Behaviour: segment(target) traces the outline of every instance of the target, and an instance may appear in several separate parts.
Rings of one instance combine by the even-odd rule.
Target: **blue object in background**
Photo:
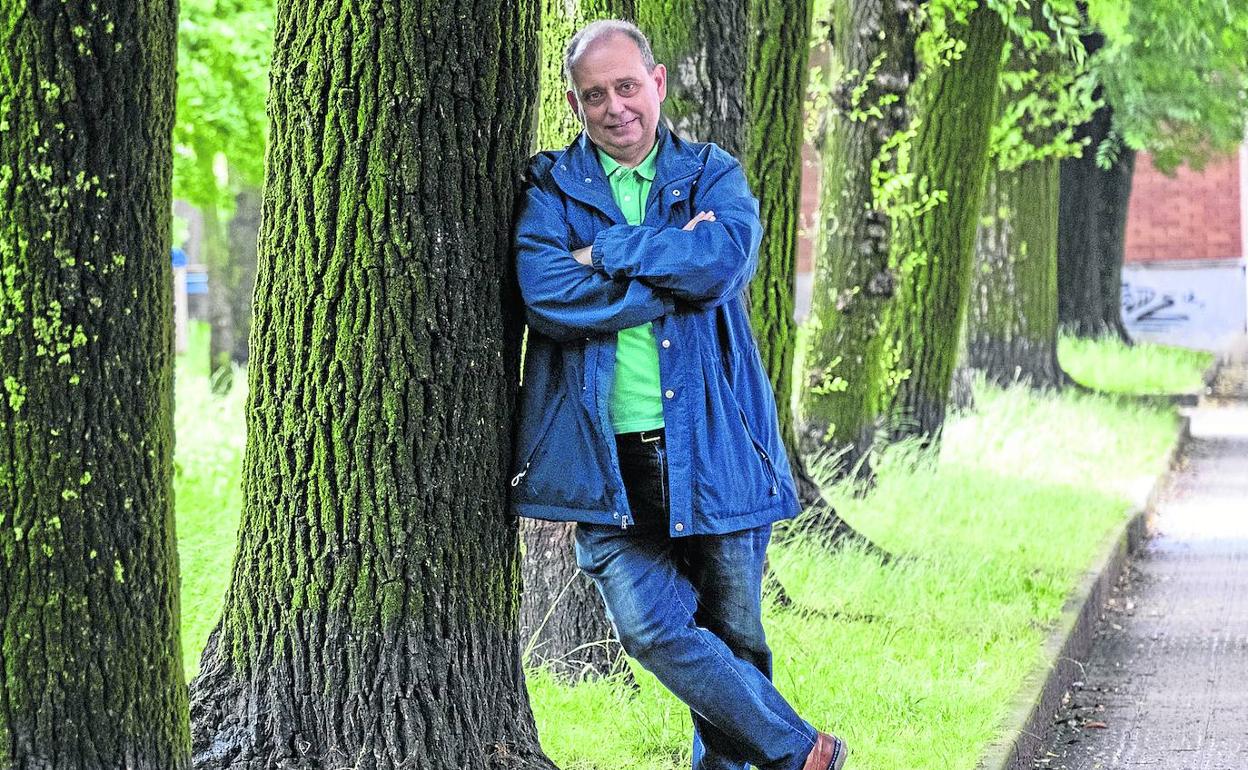
[[[171,249],[172,265],[173,268],[186,267],[188,264],[188,258],[186,253],[181,247],[174,247]]]
[[[205,272],[197,271],[188,271],[186,278],[186,291],[188,295],[206,295],[208,292],[208,277]]]

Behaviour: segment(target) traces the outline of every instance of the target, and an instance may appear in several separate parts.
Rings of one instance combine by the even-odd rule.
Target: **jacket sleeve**
[[[742,291],[757,269],[757,256],[762,234],[758,203],[751,194],[741,165],[717,147],[708,164],[716,166],[700,180],[696,209],[714,211],[716,221],[703,221],[689,232],[681,228],[615,225],[600,232],[593,243],[592,258],[595,267],[611,279],[634,279],[668,292],[680,299],[706,308],[721,304]]]
[[[676,302],[653,286],[624,278],[614,279],[588,265],[582,265],[572,257],[567,234],[568,228],[557,202],[534,184],[525,192],[517,222],[515,242],[518,280],[529,325],[538,332],[559,342],[615,332],[651,321],[674,311]]]

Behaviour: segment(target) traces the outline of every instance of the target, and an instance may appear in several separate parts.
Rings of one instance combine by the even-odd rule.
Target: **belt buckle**
[[[662,438],[662,434],[656,433],[651,437],[647,437],[648,431],[639,431],[640,442],[645,443],[653,443],[658,441]]]

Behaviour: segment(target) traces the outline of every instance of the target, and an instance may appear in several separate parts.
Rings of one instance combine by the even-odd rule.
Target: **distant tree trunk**
[[[517,524],[507,514],[505,473],[510,464],[510,430],[518,372],[518,295],[509,283],[512,212],[528,150],[536,79],[537,13],[529,5],[488,2],[451,6],[426,0],[387,5],[384,13],[355,2],[312,1],[279,5],[269,110],[272,117],[247,412],[248,433],[238,554],[222,618],[205,648],[192,706],[196,767],[238,770],[278,767],[455,770],[553,767],[538,744],[522,673],[518,636],[520,562]]]
[[[886,142],[911,122],[910,91],[919,73],[914,51],[917,28],[914,9],[866,0],[835,0],[832,9],[830,44],[842,77],[832,88],[818,143],[822,156],[819,219],[809,336],[800,402],[801,444],[809,452],[825,450],[838,456],[841,472],[862,466],[873,442],[880,411],[878,406],[884,337],[880,334],[883,316],[896,291],[897,273],[889,267],[891,219],[874,204],[872,165]],[[856,103],[853,98],[854,89],[865,82],[866,87]],[[895,98],[876,115],[869,108]]]
[[[227,230],[221,219],[219,209],[213,204],[201,208],[203,227],[203,249],[208,280],[208,307],[210,326],[209,353],[209,375],[213,392],[219,394],[229,393],[233,383],[233,369],[231,364],[235,341],[233,310],[235,276]]]
[[[748,41],[747,30],[748,4],[739,0],[641,0],[637,6],[637,21],[650,37],[657,61],[666,64],[669,73],[668,96],[663,109],[678,134],[691,139],[714,142],[736,157],[741,157],[747,139],[746,82]]]
[[[1060,160],[1047,154],[1006,169],[1007,157],[992,157],[978,233],[965,337],[967,366],[984,374],[988,380],[1004,387],[1022,381],[1035,388],[1060,388],[1070,382],[1057,361],[1057,247]],[[1030,89],[1038,88],[1074,64],[1051,46],[1030,49],[1017,37],[1012,39],[1007,67],[1013,72],[1032,72],[1038,75]],[[1023,110],[1016,127],[1031,146],[1050,149],[1059,130],[1043,111],[1033,120],[1031,111]],[[999,94],[1002,104],[999,115],[1012,106],[1021,106],[1017,100],[1037,96],[1052,101],[1057,95],[1002,87]],[[1035,2],[1029,10],[1032,29],[1051,32],[1048,6]]]
[[[586,677],[594,677],[622,671],[622,649],[605,614],[602,600],[591,580],[577,569],[573,553],[574,524],[531,520],[525,520],[521,527],[525,547],[524,562],[524,595],[520,624],[520,641],[527,665],[541,665],[563,678],[574,682]]]
[[[0,29],[0,401],[0,749],[0,767],[17,770],[180,769],[189,765],[189,735],[180,645],[178,575],[172,504],[172,374],[171,173],[177,7],[175,2],[98,0],[89,9],[82,3],[6,4]]]
[[[911,194],[918,195],[925,189],[947,192],[947,200],[921,214],[898,222],[893,247],[894,261],[902,266],[898,295],[887,311],[882,334],[897,346],[896,371],[905,375],[889,398],[890,437],[919,436],[936,441],[943,425],[968,292],[975,236],[988,162],[989,134],[996,113],[997,87],[1007,29],[997,11],[982,3],[971,12],[965,24],[951,24],[950,36],[966,42],[966,50],[946,67],[939,67],[923,81],[918,96],[922,117],[912,147],[913,170],[927,185],[919,184]]]
[[[747,113],[746,140],[741,157],[751,188],[759,202],[764,234],[759,251],[759,267],[749,289],[751,319],[755,338],[775,395],[780,430],[804,507],[824,504],[817,484],[811,478],[797,443],[792,409],[793,363],[796,345],[795,288],[801,185],[801,150],[804,130],[803,109],[809,73],[810,0],[750,0],[746,81]]]
[[[545,666],[558,676],[574,681],[619,672],[622,650],[607,617],[601,598],[591,580],[577,569],[572,544],[575,524],[522,519],[520,526],[524,548],[520,640],[526,665]],[[602,18],[631,18],[634,14],[633,0],[582,0],[571,5],[565,0],[543,0],[541,27],[541,54],[537,140],[540,149],[560,148],[570,143],[582,128],[566,102],[567,83],[563,73],[563,54],[573,33],[590,21]]]
[[[231,300],[231,316],[233,327],[233,345],[230,358],[235,364],[244,365],[248,362],[248,342],[250,333],[256,274],[261,208],[260,190],[255,188],[244,188],[235,195],[235,212],[228,226],[228,239],[235,280]]]
[[[989,381],[1005,386],[1024,381],[1036,388],[1059,388],[1068,381],[1057,360],[1057,322],[1056,249],[1059,160],[1048,158],[1027,163],[1011,171],[996,171],[989,180],[983,204],[983,222],[979,229],[967,327],[967,362],[971,368],[983,371]]]
[[[1091,121],[1076,131],[1076,138],[1090,138],[1081,157],[1065,159],[1061,162],[1058,252],[1058,281],[1059,317],[1062,328],[1080,337],[1095,337],[1110,333],[1125,342],[1130,342],[1121,314],[1121,276],[1125,247],[1126,223],[1134,170],[1135,152],[1124,145],[1119,148],[1115,162],[1106,170],[1096,164],[1097,147],[1109,136],[1112,125],[1112,109],[1107,106],[1098,110]]]

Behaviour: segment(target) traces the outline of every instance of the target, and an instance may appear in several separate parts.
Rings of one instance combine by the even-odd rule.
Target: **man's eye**
[[[584,99],[587,103],[596,103],[602,100],[602,91],[592,91],[585,94]]]
[[[637,88],[637,83],[628,83],[622,84],[619,88],[620,93],[626,95],[632,94]]]

